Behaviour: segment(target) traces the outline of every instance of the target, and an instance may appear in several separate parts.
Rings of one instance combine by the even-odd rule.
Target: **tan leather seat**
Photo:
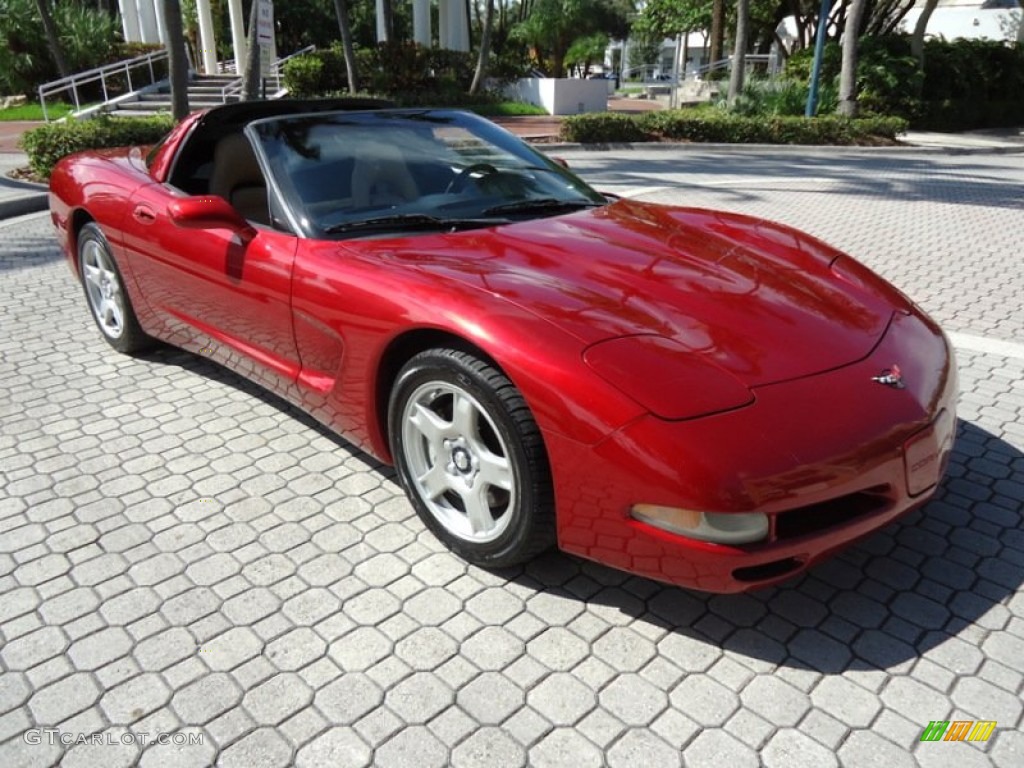
[[[368,143],[357,152],[352,174],[352,204],[357,208],[373,206],[395,205],[414,200],[419,197],[419,192],[400,150],[396,147],[386,144]]]
[[[269,224],[270,220],[265,180],[254,151],[247,138],[241,134],[231,134],[223,138],[217,143],[214,154],[214,162],[209,185],[210,194],[219,195],[229,202],[244,218],[262,224]]]

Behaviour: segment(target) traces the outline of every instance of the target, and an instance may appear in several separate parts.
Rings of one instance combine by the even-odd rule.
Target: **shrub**
[[[566,141],[584,143],[607,143],[648,141],[652,138],[640,121],[631,115],[612,113],[591,113],[566,117],[562,122],[560,129],[560,137]]]
[[[168,115],[140,118],[124,118],[100,117],[95,119],[46,124],[25,133],[21,140],[21,146],[28,155],[30,167],[39,177],[48,178],[55,164],[63,157],[82,150],[153,144],[165,135],[174,125],[172,118]]]
[[[36,4],[33,0],[5,0],[0,8],[0,92],[32,94],[39,85],[58,78],[59,74],[47,44]],[[53,16],[65,59],[72,71],[79,71],[99,66],[108,61],[111,49],[118,39],[119,24],[111,14],[81,3],[53,3]]]
[[[610,113],[602,113],[567,117],[562,123],[561,136],[562,140],[589,143],[635,142],[662,139],[696,142],[835,145],[853,144],[871,139],[893,140],[907,128],[906,120],[892,117],[879,117],[851,120],[835,116],[812,118],[786,116],[768,117],[745,117],[718,110],[682,110],[651,111],[638,116]]]

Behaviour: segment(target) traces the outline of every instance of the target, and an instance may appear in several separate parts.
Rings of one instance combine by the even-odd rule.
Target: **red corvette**
[[[139,148],[78,154],[59,163],[51,179],[51,211],[58,236],[103,337],[119,352],[136,353],[159,341],[205,354],[296,404],[358,446],[395,467],[423,523],[453,550],[473,563],[495,568],[521,562],[552,546],[637,574],[707,591],[741,591],[783,580],[929,500],[943,474],[955,435],[956,374],[949,345],[941,330],[905,296],[853,259],[788,227],[741,215],[610,199],[488,121],[458,111],[385,109],[371,102],[280,102],[231,105],[188,118],[146,155]]]

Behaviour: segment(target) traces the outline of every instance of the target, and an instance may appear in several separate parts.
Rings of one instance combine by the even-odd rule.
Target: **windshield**
[[[262,151],[273,179],[302,230],[313,237],[352,237],[394,232],[453,230],[492,225],[541,216],[549,216],[607,203],[606,199],[565,169],[488,121],[468,113],[435,110],[325,114],[273,118],[254,122],[247,129]]]

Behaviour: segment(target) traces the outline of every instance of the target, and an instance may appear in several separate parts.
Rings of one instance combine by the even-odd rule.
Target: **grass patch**
[[[0,110],[0,122],[15,121],[44,121],[42,106],[36,102],[30,102],[25,104]],[[47,115],[51,120],[58,119],[67,115],[73,111],[73,106],[60,102],[47,104]]]
[[[475,105],[468,107],[474,112],[480,115],[488,117],[499,116],[521,116],[544,115],[548,114],[543,108],[527,103],[510,101]]]

